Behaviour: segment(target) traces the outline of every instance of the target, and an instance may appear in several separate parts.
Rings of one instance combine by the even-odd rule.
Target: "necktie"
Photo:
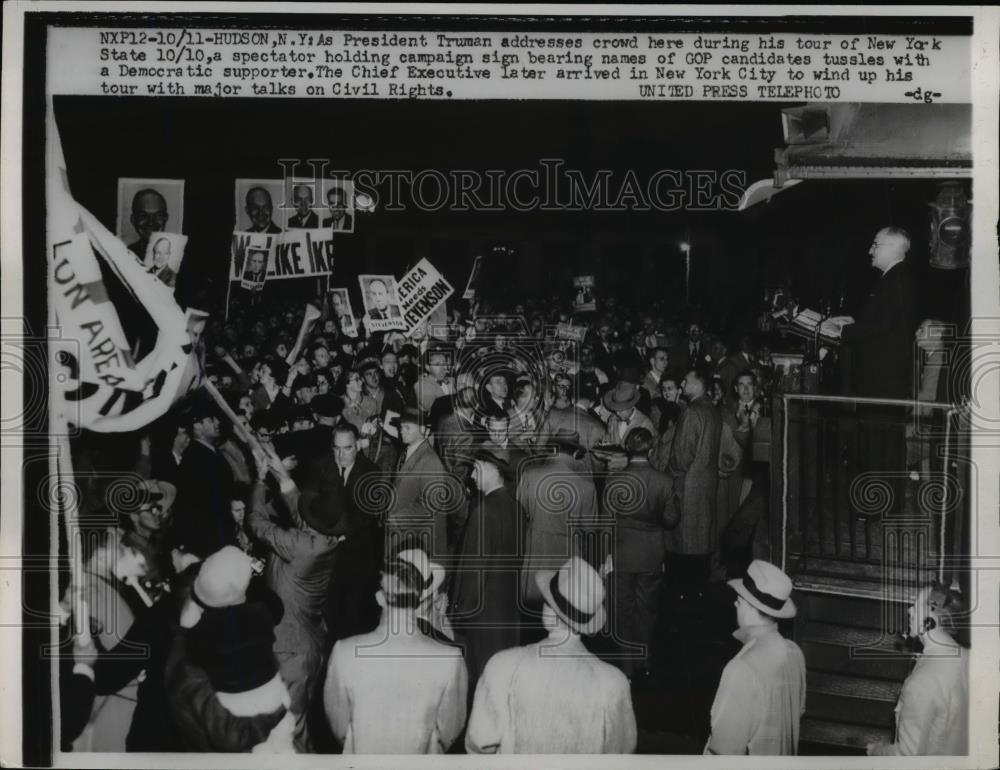
[[[342,486],[345,482],[345,469],[341,466],[338,465],[338,470],[340,479]]]

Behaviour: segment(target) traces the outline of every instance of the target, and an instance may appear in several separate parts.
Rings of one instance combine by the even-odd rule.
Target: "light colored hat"
[[[613,389],[608,391],[603,398],[603,404],[608,410],[613,412],[622,411],[632,408],[638,403],[640,396],[638,386],[633,383],[619,381]]]
[[[408,549],[399,552],[396,556],[396,560],[411,564],[418,570],[423,580],[423,586],[420,596],[421,601],[437,592],[445,577],[445,569],[438,564],[431,561],[427,553],[421,549]]]
[[[791,618],[796,615],[796,607],[791,599],[792,583],[789,577],[777,567],[763,560],[753,560],[743,578],[728,581],[728,585],[750,604],[765,614],[780,619]]]
[[[195,602],[206,608],[228,607],[244,603],[246,599],[246,593],[252,574],[251,559],[240,549],[231,545],[227,545],[206,558],[202,564],[194,582],[192,594]]]
[[[544,600],[562,621],[578,633],[586,635],[594,634],[604,626],[607,614],[604,607],[605,589],[601,575],[580,557],[573,557],[557,570],[541,570],[536,573],[535,580]]]

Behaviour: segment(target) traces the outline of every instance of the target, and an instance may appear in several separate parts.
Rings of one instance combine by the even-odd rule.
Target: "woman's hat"
[[[792,583],[789,577],[777,567],[763,560],[753,560],[743,578],[728,581],[728,585],[736,591],[747,602],[766,615],[780,619],[793,618],[796,614],[796,607],[791,599]]]
[[[564,623],[576,632],[585,635],[594,634],[604,626],[606,615],[604,606],[605,588],[599,573],[580,557],[573,557],[557,570],[541,570],[536,573],[535,580],[544,600]]]
[[[635,383],[621,381],[616,384],[614,388],[606,393],[603,398],[603,405],[610,411],[614,412],[623,411],[632,408],[638,403],[640,396],[638,387]]]

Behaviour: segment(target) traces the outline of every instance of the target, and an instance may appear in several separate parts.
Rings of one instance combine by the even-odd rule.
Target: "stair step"
[[[881,580],[868,580],[839,576],[804,573],[796,575],[793,580],[794,587],[799,591],[882,601],[889,601],[895,603],[908,604],[912,602],[913,597],[908,595],[901,595],[897,592],[890,592]]]
[[[895,638],[887,635],[876,629],[848,627],[830,623],[810,622],[805,625],[799,643],[802,648],[810,669],[834,672],[863,677],[870,677],[903,681],[910,671],[912,655],[894,649]]]
[[[884,741],[888,742],[892,740],[892,729],[875,727],[866,725],[857,725],[819,719],[807,718],[801,720],[799,741],[801,754],[801,745],[807,743],[854,749],[863,754],[868,743],[878,741]]]
[[[902,686],[902,682],[809,670],[807,674],[807,715],[813,718],[837,721],[849,720],[853,723],[887,728],[892,726],[894,719],[894,709]]]
[[[797,591],[796,596],[800,618],[846,626],[902,632],[907,628],[907,603],[900,601],[887,601],[879,590],[865,590],[872,585],[859,581],[836,580],[821,578],[798,576],[795,580]]]

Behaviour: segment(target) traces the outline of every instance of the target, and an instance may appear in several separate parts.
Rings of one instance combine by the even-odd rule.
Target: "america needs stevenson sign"
[[[424,321],[454,293],[454,289],[434,266],[425,257],[396,283],[402,311],[403,319],[409,331]]]

